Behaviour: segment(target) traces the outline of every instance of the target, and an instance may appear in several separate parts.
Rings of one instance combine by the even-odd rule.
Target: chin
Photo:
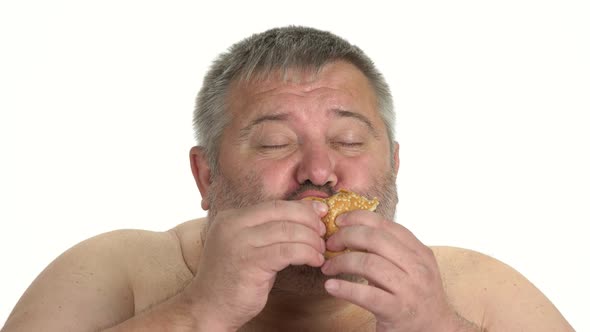
[[[305,265],[300,266],[290,266],[277,273],[276,279],[273,287],[272,292],[277,293],[289,293],[293,295],[302,295],[306,296],[323,295],[327,295],[324,285],[328,279],[335,278],[355,282],[365,283],[366,281],[362,278],[358,276],[345,274],[334,276],[327,276],[322,273],[320,268],[312,267]]]

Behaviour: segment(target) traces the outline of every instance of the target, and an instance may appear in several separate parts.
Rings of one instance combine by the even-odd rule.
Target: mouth
[[[301,193],[302,194],[297,195],[296,199],[299,200],[309,197],[313,197],[326,198],[330,196],[328,193],[322,191],[314,190],[307,190]]]
[[[328,184],[322,185],[316,185],[310,182],[311,181],[307,181],[302,184],[292,192],[286,195],[286,200],[300,200],[305,198],[310,197],[326,198],[336,194],[336,190]]]

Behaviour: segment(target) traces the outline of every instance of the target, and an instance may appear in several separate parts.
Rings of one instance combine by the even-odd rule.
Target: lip
[[[299,199],[303,199],[309,197],[311,197],[326,198],[330,196],[326,193],[321,191],[311,190],[307,190],[299,195],[298,198]]]

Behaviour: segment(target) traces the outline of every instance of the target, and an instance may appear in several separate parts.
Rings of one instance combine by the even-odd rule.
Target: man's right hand
[[[210,224],[206,237],[197,272],[193,280],[184,290],[182,296],[187,297],[192,306],[196,321],[217,330],[236,330],[260,313],[264,307],[278,272],[290,265],[307,265],[319,268],[324,262],[325,243],[322,237],[326,229],[320,218],[327,213],[327,205],[316,201],[286,201],[276,200],[240,209],[221,211]]]

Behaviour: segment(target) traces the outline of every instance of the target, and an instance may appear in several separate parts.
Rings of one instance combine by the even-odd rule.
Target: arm
[[[113,326],[134,316],[141,308],[136,308],[133,277],[137,275],[137,269],[140,265],[138,251],[145,250],[147,245],[157,245],[162,256],[173,257],[174,243],[169,233],[159,233],[140,231],[125,230],[104,234],[85,241],[68,250],[48,266],[36,279],[26,291],[15,307],[2,330],[3,332],[24,331],[95,331]],[[133,319],[133,323],[143,322],[153,328],[172,331],[191,323],[192,319],[185,305],[177,295],[160,304]]]
[[[209,331],[226,331],[224,327],[218,326],[213,322],[207,322],[202,319],[198,320],[192,318],[196,308],[188,297],[182,292],[169,299],[127,320],[108,329],[102,330],[104,332],[162,331],[180,332]]]
[[[550,331],[574,331],[572,327],[546,296],[521,274],[507,265],[490,257],[482,255],[482,279],[486,275],[490,276],[488,281],[490,288],[487,293],[489,306],[488,307],[489,318],[485,324],[489,331],[535,331],[539,332]]]
[[[527,279],[511,267],[489,256],[469,250],[449,247],[434,247],[440,265],[444,267],[444,275],[445,283],[448,293],[452,295],[452,304],[469,320],[481,326],[482,331],[494,332],[509,331],[534,331],[538,332],[551,331],[574,331],[555,306]]]
[[[206,243],[199,251],[198,266],[195,273],[189,270],[178,239],[174,232],[160,233],[141,231],[120,231],[106,234],[86,241],[67,251],[54,262],[34,281],[17,305],[2,332],[27,331],[94,331],[108,329],[112,331],[141,331],[150,330],[173,331],[223,331],[236,330],[257,315],[264,307],[278,271],[290,265],[320,266],[323,262],[324,241],[322,237],[325,228],[320,218],[328,211],[323,203],[309,201],[270,201],[236,210],[220,211],[208,232]]]

